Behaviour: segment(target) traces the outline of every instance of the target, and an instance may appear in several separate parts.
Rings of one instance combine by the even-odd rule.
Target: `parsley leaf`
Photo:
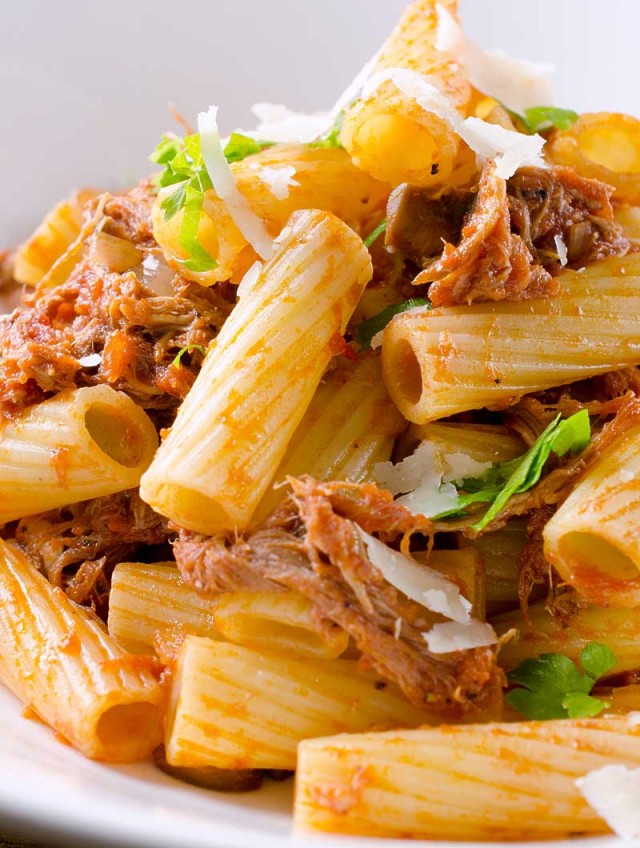
[[[338,114],[336,118],[333,126],[326,135],[312,142],[308,143],[308,146],[314,148],[324,148],[328,149],[333,148],[342,148],[343,146],[340,140],[340,135],[345,115],[345,110],[341,110]]]
[[[387,220],[385,219],[363,240],[366,247],[370,248],[377,239],[381,235],[386,231],[387,227]]]
[[[432,307],[429,300],[422,298],[413,298],[405,301],[401,303],[388,306],[379,313],[364,321],[356,328],[355,335],[355,339],[361,350],[369,348],[374,336],[385,328],[395,315],[417,307]]]
[[[486,513],[471,527],[477,531],[484,529],[502,510],[513,495],[526,491],[536,484],[541,476],[544,466],[552,453],[563,457],[570,449],[574,454],[582,451],[590,441],[590,425],[588,411],[583,410],[562,421],[560,414],[553,420],[533,444],[526,453],[519,457],[495,464],[478,478],[468,478],[454,482],[460,493],[457,509],[435,517],[440,518],[459,517],[464,514],[462,510],[468,505],[479,502],[486,502],[491,504]]]
[[[192,350],[197,350],[201,352],[204,357],[207,352],[203,345],[193,344],[189,344],[182,348],[178,353],[172,362],[172,366],[176,368],[180,366],[183,355],[188,352]]]
[[[523,115],[507,109],[507,111],[513,119],[514,118],[523,125],[527,133],[534,134],[546,131],[554,127],[561,130],[566,130],[578,120],[579,114],[572,110],[546,106],[538,106],[525,109]]]
[[[581,651],[580,660],[584,673],[567,657],[561,654],[542,654],[536,659],[526,659],[508,674],[509,682],[520,687],[512,690],[506,696],[507,703],[527,718],[536,720],[591,717],[596,715],[611,704],[590,695],[597,680],[613,668],[616,661],[615,656],[607,646],[597,643],[590,643]]]
[[[232,132],[224,149],[224,155],[229,163],[240,161],[249,156],[260,152],[269,147],[274,146],[275,142],[256,140],[238,132]]]

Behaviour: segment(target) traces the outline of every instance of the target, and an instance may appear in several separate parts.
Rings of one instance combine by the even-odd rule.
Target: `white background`
[[[328,107],[382,41],[404,5],[404,0],[77,0],[0,0],[0,188],[3,198],[0,220],[0,248],[21,239],[55,201],[77,185],[120,188],[146,172],[146,157],[164,129],[176,128],[166,106],[169,100],[190,120],[212,102],[222,106],[221,121],[225,130],[251,123],[249,105],[262,99],[309,111]],[[608,109],[640,114],[639,54],[640,48],[640,0],[461,0],[465,28],[486,48],[500,47],[517,57],[557,62],[556,103],[581,110]]]

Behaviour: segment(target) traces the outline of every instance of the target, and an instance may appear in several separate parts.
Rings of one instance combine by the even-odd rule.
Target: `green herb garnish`
[[[249,156],[258,153],[267,148],[274,146],[275,142],[256,140],[238,132],[232,132],[224,149],[224,153],[225,157],[229,163],[240,161]]]
[[[384,329],[394,316],[401,313],[417,307],[431,307],[430,301],[423,298],[414,298],[385,308],[379,313],[364,321],[356,328],[355,335],[355,339],[361,350],[370,348],[373,337]]]
[[[519,686],[506,694],[506,702],[513,708],[529,719],[540,720],[562,718],[583,718],[595,716],[611,704],[590,695],[595,683],[616,665],[616,657],[607,646],[599,643],[590,643],[581,651],[579,659],[582,673],[569,658],[561,654],[548,653],[524,661],[508,674],[509,683]]]
[[[525,128],[529,134],[534,134],[546,131],[554,127],[561,130],[566,130],[578,120],[579,116],[575,111],[571,110],[547,106],[539,106],[525,109],[523,114],[516,113],[511,110],[507,109],[511,117],[517,119]]]
[[[387,227],[387,220],[385,219],[363,240],[366,247],[370,248],[377,239],[381,235],[386,231]]]
[[[456,510],[441,514],[437,518],[461,517],[465,508],[471,504],[482,502],[492,504],[479,521],[471,526],[476,531],[481,531],[501,512],[511,497],[527,490],[534,486],[540,478],[545,464],[552,453],[563,457],[569,450],[577,454],[586,447],[590,440],[590,424],[587,410],[583,410],[562,421],[560,414],[552,421],[524,455],[495,464],[478,478],[467,478],[454,483],[460,491]]]
[[[194,344],[189,344],[182,348],[178,353],[172,362],[172,366],[176,368],[180,366],[183,355],[188,352],[192,350],[197,350],[201,352],[203,356],[206,356],[207,351],[202,345]]]

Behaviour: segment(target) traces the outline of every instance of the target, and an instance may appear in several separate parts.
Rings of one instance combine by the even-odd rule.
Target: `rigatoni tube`
[[[471,409],[504,405],[525,394],[640,363],[640,255],[631,255],[596,262],[581,272],[566,271],[559,276],[560,292],[556,297],[518,302],[481,303],[413,312],[396,316],[385,331],[382,356],[385,381],[391,397],[405,417],[418,424]]]
[[[213,618],[217,597],[197,592],[184,584],[179,571],[174,563],[122,563],[117,565],[112,575],[109,608],[108,628],[112,637],[129,652],[139,654],[153,654],[158,640],[167,634],[171,636],[177,628],[183,633],[191,633],[212,638],[220,638]]]
[[[574,586],[578,592],[594,603],[625,607],[640,606],[640,442],[640,427],[636,426],[624,433],[609,446],[548,523],[544,531],[544,555],[556,568],[563,579]]]
[[[89,611],[74,604],[61,589],[52,586],[29,562],[15,545],[0,540],[0,680],[55,730],[88,757],[111,762],[128,762],[148,756],[161,739],[164,696],[158,680],[158,667],[154,660],[131,657],[109,637],[100,621]]]
[[[394,185],[405,182],[427,186],[450,182],[460,146],[460,140],[446,121],[425,109],[399,89],[393,81],[387,80],[374,91],[358,100],[345,114],[341,134],[341,141],[357,165],[379,179]],[[436,48],[439,3],[434,0],[416,0],[406,8],[396,28],[387,41],[372,74],[390,69],[406,70],[423,74],[450,98],[452,106],[463,112],[471,96],[471,86],[462,74],[459,66],[445,53]],[[457,9],[457,0],[443,0],[442,5],[455,15]],[[475,170],[475,160],[470,156],[471,172]]]
[[[245,528],[281,461],[292,436],[308,406],[332,355],[337,351],[350,316],[372,273],[370,257],[360,238],[333,214],[313,210],[294,213],[276,245],[275,253],[252,288],[243,294],[206,358],[196,382],[180,408],[175,423],[141,482],[141,495],[154,509],[192,530],[209,534]]]
[[[158,443],[155,427],[145,412],[126,395],[105,385],[64,391],[51,399],[27,408],[17,418],[0,423],[0,524],[25,516],[89,499],[111,494],[137,486],[143,473],[150,464]]]
[[[622,718],[599,719],[501,723],[354,735],[304,741],[299,748],[294,820],[297,825],[336,833],[405,838],[485,841],[564,838],[578,833],[595,834],[609,831],[603,820],[587,805],[575,784],[575,779],[611,762],[640,767],[640,727]]]
[[[267,223],[267,227],[277,233],[295,210],[313,208],[331,212],[360,233],[369,231],[383,215],[390,188],[356,167],[346,152],[339,148],[319,148],[301,145],[276,145],[230,165],[237,185],[255,213]],[[153,210],[154,235],[165,254],[181,273],[205,285],[232,278],[236,280],[253,260],[257,257],[234,222],[225,203],[212,190],[206,193],[198,234],[200,243],[219,264],[208,272],[189,272],[179,260],[189,258],[178,241],[184,213],[178,214],[166,222],[161,207],[162,193]],[[166,193],[176,189],[172,185]]]
[[[167,761],[176,766],[213,766],[221,768],[295,768],[297,744],[304,738],[365,729],[375,725],[398,726],[418,726],[434,719],[429,713],[412,705],[393,687],[377,679],[375,675],[360,673],[356,661],[342,660],[296,659],[288,656],[260,651],[189,635],[183,643],[173,682],[167,719],[165,744]]]
[[[318,480],[345,480],[353,482],[363,482],[371,479],[373,466],[378,462],[390,460],[395,438],[405,426],[404,420],[389,397],[383,382],[379,356],[362,354],[357,362],[342,361],[323,379],[293,437],[269,488],[257,508],[253,520],[259,522],[275,509],[287,492],[282,485],[288,476],[310,475]]]

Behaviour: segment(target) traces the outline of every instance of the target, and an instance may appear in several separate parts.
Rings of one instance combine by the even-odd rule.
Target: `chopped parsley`
[[[379,313],[363,322],[356,328],[355,335],[355,339],[361,350],[369,348],[375,335],[383,330],[395,315],[419,307],[431,307],[430,301],[424,298],[413,298],[405,301],[401,303],[388,306]]]
[[[454,483],[459,490],[458,503],[456,510],[436,516],[442,518],[462,517],[465,508],[473,503],[490,503],[488,510],[471,528],[480,532],[501,512],[511,497],[532,488],[540,479],[544,466],[552,453],[562,457],[569,451],[577,453],[583,450],[590,441],[590,424],[587,410],[583,410],[562,421],[560,414],[552,421],[524,455],[495,464],[480,477],[463,479]]]
[[[161,208],[166,222],[184,209],[184,215],[179,234],[179,243],[189,257],[185,260],[178,260],[185,268],[194,272],[206,272],[216,267],[218,263],[204,248],[197,237],[205,192],[213,187],[202,157],[200,138],[198,133],[182,138],[164,135],[150,157],[151,162],[164,167],[153,179],[157,188],[176,187],[161,200]],[[225,156],[229,163],[239,161],[275,144],[269,141],[258,141],[239,133],[232,133],[224,149]]]
[[[506,695],[506,700],[510,707],[530,719],[539,720],[563,718],[585,718],[597,715],[610,705],[607,701],[594,697],[590,694],[597,680],[612,670],[616,662],[616,657],[606,645],[594,642],[589,644],[581,651],[579,660],[582,671],[565,655],[552,653],[542,654],[536,659],[526,659],[508,674],[509,683],[517,686]]]
[[[197,350],[201,352],[204,357],[207,352],[204,346],[196,344],[189,344],[182,348],[178,353],[172,362],[172,366],[176,368],[180,366],[183,355],[188,352],[193,350]]]
[[[364,243],[367,248],[370,248],[377,239],[381,235],[386,231],[387,227],[387,220],[385,219],[364,239]]]

